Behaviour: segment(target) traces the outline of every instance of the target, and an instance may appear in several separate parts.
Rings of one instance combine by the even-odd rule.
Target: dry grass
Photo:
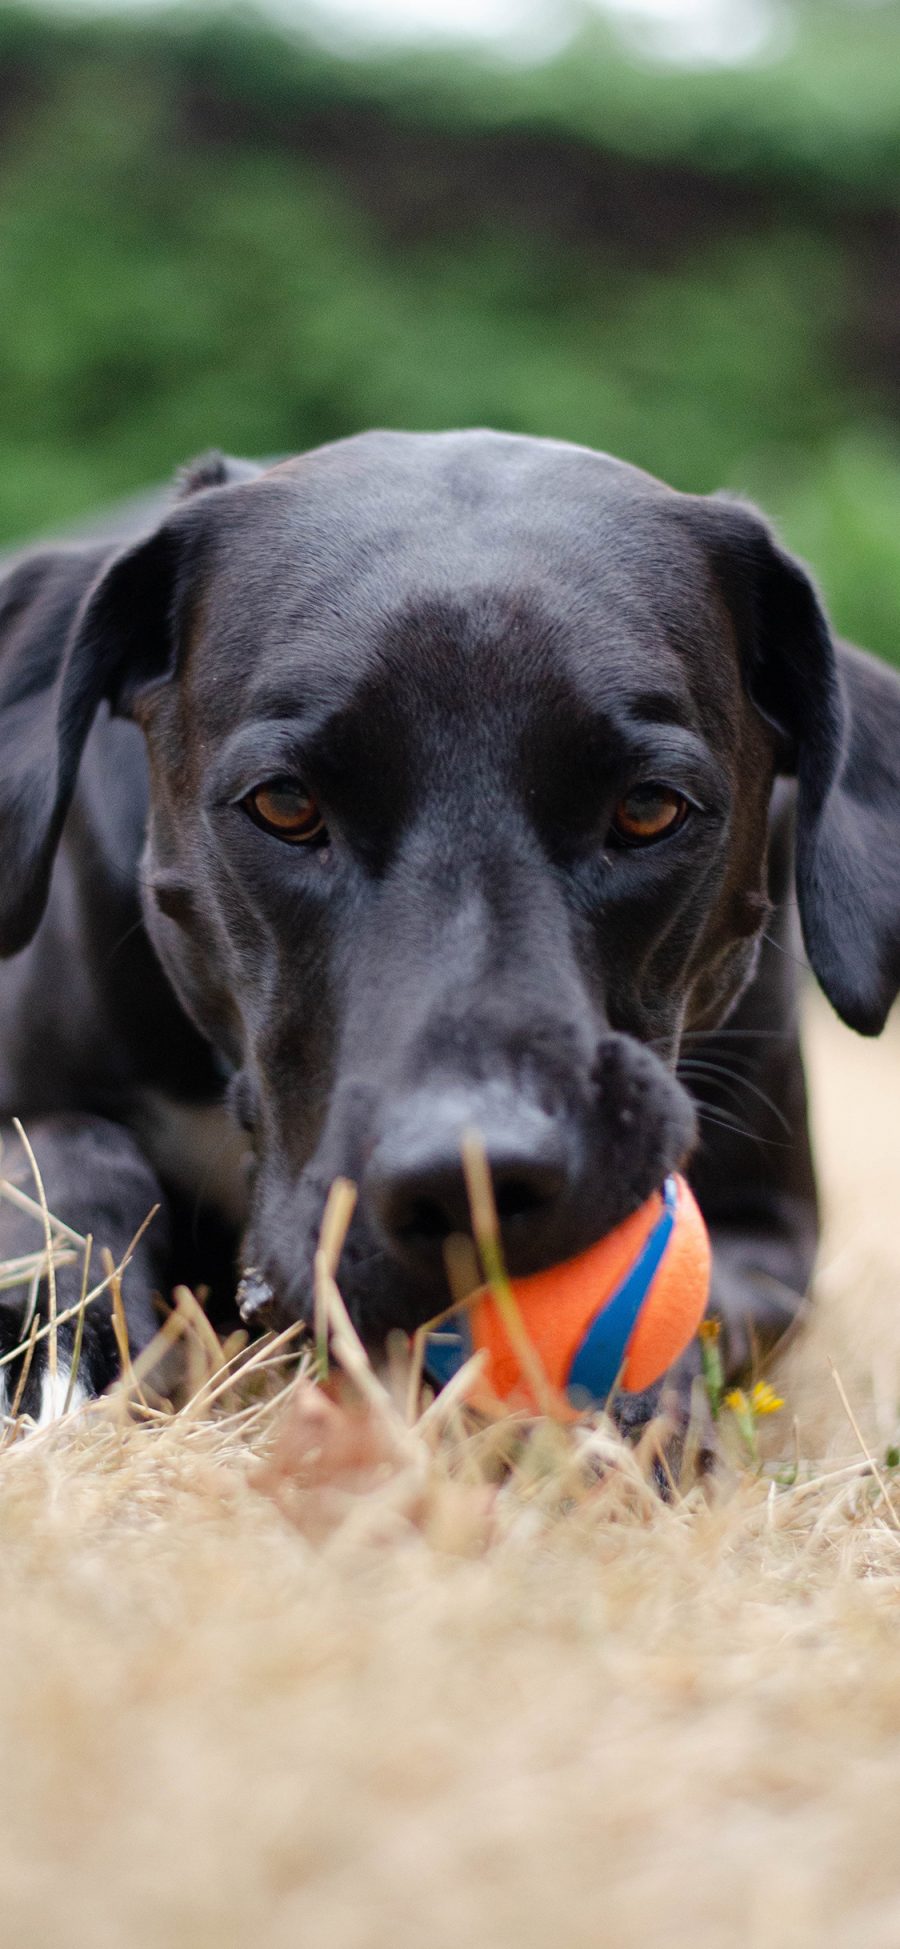
[[[816,1321],[776,1374],[796,1419],[801,1469],[793,1488],[735,1470],[709,1505],[696,1491],[665,1508],[621,1464],[592,1487],[545,1433],[498,1494],[485,1487],[477,1444],[382,1416],[379,1437],[296,1395],[272,1457],[279,1408],[135,1423],[115,1403],[4,1449],[0,1464],[0,1939],[75,1949],[436,1949],[663,1944],[694,1949],[896,1949],[900,1934],[896,1801],[900,1772],[900,1484],[886,1503],[867,1468],[828,1364],[833,1358],[865,1443],[880,1462],[898,1436],[897,1169],[893,1116],[900,1083],[900,1029],[870,1048],[843,1034],[818,1010],[811,1021],[815,1098],[830,1219]],[[790,1412],[765,1425],[770,1462],[794,1452]]]

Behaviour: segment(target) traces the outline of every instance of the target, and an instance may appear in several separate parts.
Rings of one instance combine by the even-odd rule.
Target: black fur
[[[60,1216],[118,1242],[155,1193],[163,1213],[126,1290],[135,1345],[149,1333],[148,1288],[220,1268],[237,1246],[282,1318],[308,1312],[312,1255],[328,1183],[342,1171],[361,1187],[340,1280],[367,1340],[428,1317],[443,1300],[443,1237],[466,1222],[457,1143],[466,1124],[480,1126],[492,1160],[511,1269],[522,1272],[574,1254],[635,1208],[669,1168],[689,1158],[716,1245],[714,1294],[732,1369],[782,1331],[799,1310],[815,1249],[816,1209],[797,1028],[790,883],[795,800],[798,903],[809,960],[836,1008],[855,1028],[877,1033],[900,984],[900,683],[884,666],[834,641],[811,582],[749,508],[675,494],[636,470],[574,446],[478,433],[440,436],[366,435],[264,471],[213,455],[186,472],[163,519],[124,548],[47,549],[11,568],[0,590],[0,949],[0,1119],[20,1114],[49,1162]],[[299,850],[259,830],[241,804],[253,787],[285,773],[302,778],[324,807],[329,843]],[[614,805],[642,777],[683,789],[696,808],[679,833],[637,853],[609,838]],[[114,1212],[101,1179],[88,1184],[77,1120],[123,1145]],[[248,1189],[232,1169],[226,1196],[216,1146],[235,1148],[238,1124],[248,1133]],[[0,1253],[21,1249],[21,1220],[0,1213]],[[114,1357],[92,1346],[88,1379],[101,1386]]]

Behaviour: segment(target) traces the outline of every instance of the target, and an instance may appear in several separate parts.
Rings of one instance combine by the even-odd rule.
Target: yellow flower
[[[724,1404],[736,1414],[748,1414],[750,1405],[743,1389],[737,1388],[727,1393],[724,1398]]]
[[[751,1395],[751,1403],[753,1412],[757,1417],[777,1413],[784,1405],[784,1400],[776,1394],[768,1382],[760,1381],[754,1385]]]

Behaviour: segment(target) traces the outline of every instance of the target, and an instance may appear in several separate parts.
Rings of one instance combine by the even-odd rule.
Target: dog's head
[[[575,1254],[641,1202],[693,1143],[693,1109],[672,1071],[682,1032],[719,1022],[751,974],[766,918],[767,811],[776,774],[797,775],[797,886],[809,960],[837,1009],[855,1028],[877,1032],[900,983],[900,684],[875,662],[835,645],[808,577],[743,505],[680,495],[624,464],[573,446],[480,433],[412,437],[388,433],[351,439],[266,471],[203,471],[153,534],[103,566],[73,616],[72,572],[48,555],[10,578],[0,667],[0,947],[14,953],[37,927],[84,739],[100,700],[141,723],[150,755],[151,813],[143,869],[146,924],[185,1008],[233,1066],[232,1107],[251,1134],[257,1167],[247,1250],[290,1312],[307,1306],[312,1249],[328,1184],[342,1172],[361,1188],[341,1280],[367,1334],[427,1317],[443,1301],[443,1242],[468,1224],[458,1145],[466,1127],[480,1129],[492,1167],[510,1268],[523,1272]]]

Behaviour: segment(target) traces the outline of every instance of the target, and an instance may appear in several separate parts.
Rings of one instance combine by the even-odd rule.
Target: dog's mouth
[[[352,1231],[344,1241],[336,1277],[353,1326],[369,1351],[383,1348],[386,1336],[394,1329],[411,1333],[452,1303],[446,1279],[426,1288],[420,1280],[411,1288],[402,1268],[384,1250],[357,1240]],[[250,1262],[241,1269],[235,1297],[241,1321],[252,1333],[267,1332],[281,1333],[293,1328],[311,1335],[315,1328],[315,1272],[311,1266],[308,1277],[291,1289],[276,1271]]]
[[[336,1282],[354,1330],[371,1356],[382,1354],[389,1336],[396,1331],[411,1337],[440,1318],[484,1284],[485,1272],[473,1235],[459,1231],[444,1241],[443,1266],[431,1276],[418,1275],[395,1256],[351,1226],[342,1246],[335,1272]],[[316,1275],[314,1262],[302,1280],[287,1281],[277,1265],[246,1263],[242,1269],[236,1292],[236,1303],[242,1323],[251,1333],[296,1331],[298,1341],[317,1332]],[[551,1260],[539,1270],[551,1270],[570,1254]],[[506,1256],[498,1240],[502,1263]]]
[[[317,1257],[330,1239],[326,1254],[352,1325],[369,1351],[381,1349],[392,1331],[412,1335],[458,1301],[464,1268],[466,1292],[481,1283],[474,1260],[473,1233],[483,1244],[487,1232],[474,1203],[472,1143],[480,1157],[497,1248],[510,1279],[520,1279],[554,1269],[592,1248],[641,1205],[692,1150],[697,1125],[689,1095],[651,1053],[620,1035],[609,1035],[598,1070],[592,1116],[565,1125],[523,1093],[514,1099],[508,1124],[500,1118],[493,1096],[484,1100],[492,1149],[475,1123],[457,1155],[447,1137],[448,1112],[435,1140],[425,1119],[430,1145],[410,1152],[409,1133],[398,1112],[382,1144],[367,1164],[355,1147],[331,1141],[327,1159],[311,1159],[297,1181],[278,1168],[260,1176],[244,1247],[246,1257],[236,1296],[241,1320],[253,1332],[317,1327]],[[453,1143],[460,1116],[456,1093],[451,1102]],[[345,1211],[336,1239],[334,1221],[339,1208]]]
[[[413,1336],[483,1284],[486,1269],[471,1232],[458,1231],[443,1240],[443,1251],[435,1260],[433,1272],[416,1270],[371,1237],[368,1230],[351,1223],[331,1268],[352,1326],[370,1355],[382,1353],[391,1332]],[[312,1249],[303,1255],[303,1267],[286,1267],[280,1255],[250,1254],[241,1271],[235,1297],[241,1321],[252,1334],[295,1332],[298,1339],[316,1332],[317,1241],[311,1241]],[[573,1249],[547,1258],[524,1273],[507,1257],[507,1239],[496,1241],[501,1261],[512,1279],[551,1270],[591,1249],[644,1201],[636,1195]]]

